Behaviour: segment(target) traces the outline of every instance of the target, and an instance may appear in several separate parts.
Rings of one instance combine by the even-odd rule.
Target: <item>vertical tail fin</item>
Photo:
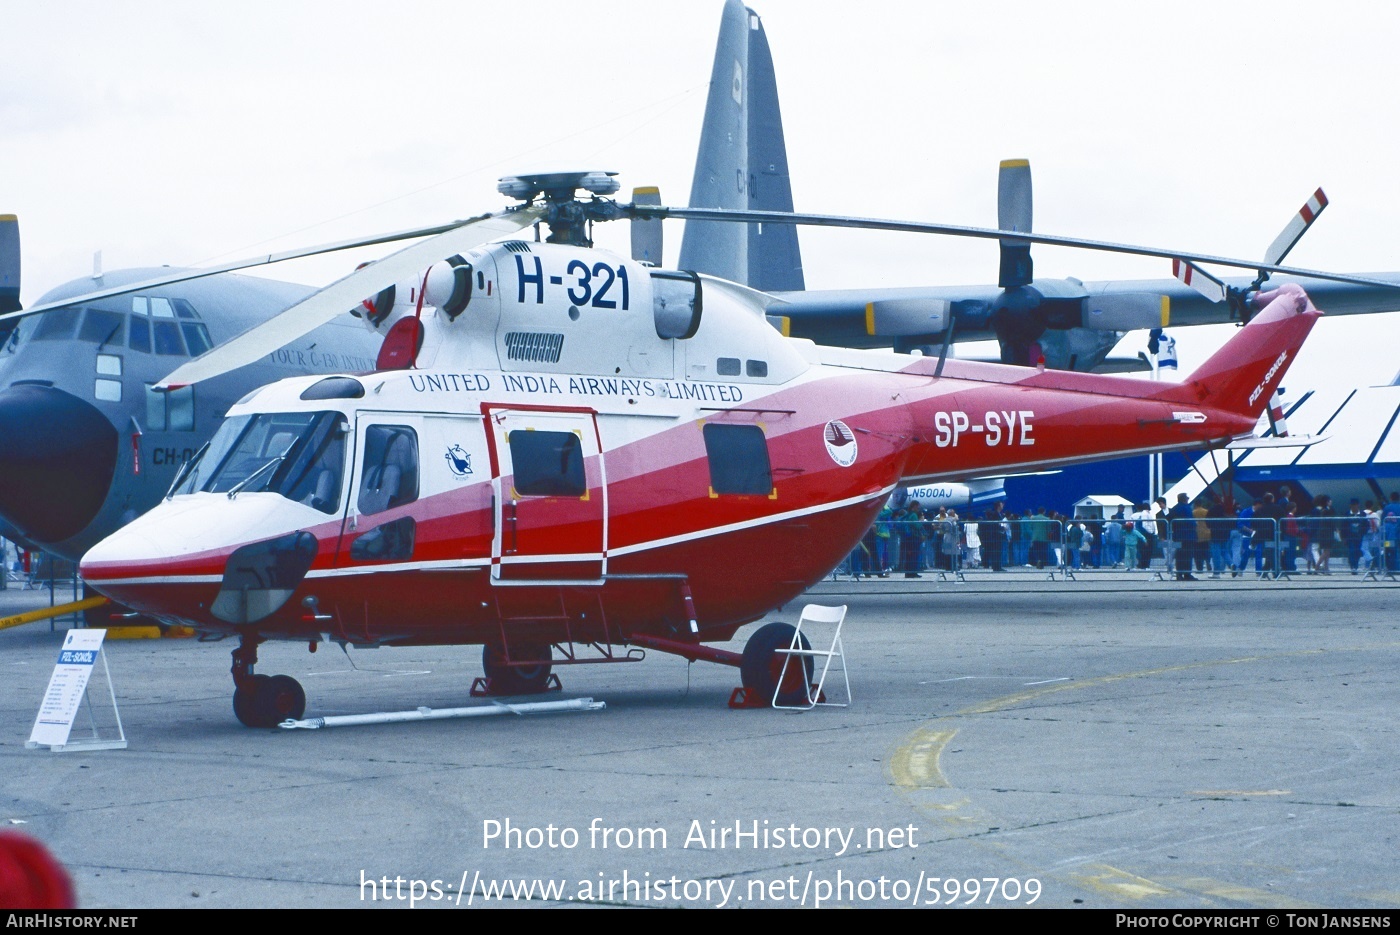
[[[739,0],[727,0],[724,8],[690,198],[690,206],[790,211],[794,210],[773,62],[760,19]],[[766,291],[801,291],[804,285],[796,227],[687,220],[678,265]]]
[[[1302,288],[1293,283],[1258,297],[1266,306],[1221,348],[1190,375],[1186,382],[1166,389],[1158,396],[1165,401],[1192,404],[1205,404],[1234,411],[1256,420],[1264,411],[1321,312],[1314,307]]]

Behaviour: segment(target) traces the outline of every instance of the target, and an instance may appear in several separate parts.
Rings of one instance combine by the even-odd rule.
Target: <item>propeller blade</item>
[[[620,207],[622,216],[787,224],[946,235],[988,239],[1014,238],[1032,243],[1212,264],[1247,270],[1261,270],[1303,278],[1388,289],[1400,289],[1400,283],[1371,277],[1279,265],[1191,252],[1057,235],[1031,233],[927,222],[900,221],[839,215],[824,215],[736,209],[624,205]]]
[[[940,334],[946,330],[951,312],[951,302],[939,299],[912,298],[877,300],[866,304],[866,333],[873,336],[901,337]]]
[[[33,306],[23,311],[0,314],[0,325],[8,319],[41,313],[52,309],[85,303],[112,296],[132,293],[162,286],[294,259],[344,250],[442,234],[458,229],[479,219],[457,220],[445,224],[335,242],[304,248],[259,256],[210,267],[176,270],[168,274],[121,286],[98,290],[58,301]],[[352,305],[356,304],[365,297],[359,296]]]
[[[0,217],[0,313],[19,311],[20,307],[20,282],[21,264],[20,243],[17,216],[3,213]]]
[[[1192,288],[1212,302],[1218,303],[1226,301],[1226,287],[1222,281],[1191,263],[1177,258],[1172,259],[1173,276],[1184,284]]]
[[[631,241],[631,255],[634,260],[652,266],[659,266],[662,262],[663,231],[661,220],[642,220],[633,218],[630,223]],[[643,187],[633,189],[632,199],[634,204],[658,206],[661,202],[659,187]]]
[[[1003,160],[999,165],[998,184],[998,226],[1003,230],[1029,233],[1032,229],[1032,189],[1030,167],[1027,159]],[[1030,255],[1030,241],[1014,238],[1001,238],[1000,243],[1000,267],[998,285],[1004,289],[1027,285],[1033,280],[1033,265]]]
[[[1281,263],[1284,258],[1322,212],[1329,203],[1322,189],[1318,188],[1267,249],[1264,258],[1266,263],[1271,265]]]
[[[1142,293],[1125,293],[1091,296],[1084,300],[1082,318],[1083,327],[1106,331],[1126,331],[1165,327],[1169,324],[1170,300],[1166,295]]]
[[[462,253],[533,224],[544,216],[546,208],[537,206],[482,217],[401,250],[351,273],[283,312],[178,368],[156,385],[158,390],[181,387],[209,379],[250,363],[343,314],[366,298],[408,276],[415,275],[446,256]]]

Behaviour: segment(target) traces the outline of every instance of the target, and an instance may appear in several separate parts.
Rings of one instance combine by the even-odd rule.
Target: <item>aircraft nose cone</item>
[[[95,518],[107,495],[116,469],[118,431],[94,406],[66,392],[48,386],[21,384],[0,391],[0,515],[23,533],[41,544],[57,543],[76,535]]]

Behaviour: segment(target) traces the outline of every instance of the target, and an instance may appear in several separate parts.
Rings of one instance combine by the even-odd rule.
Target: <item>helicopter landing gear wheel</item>
[[[516,662],[531,662],[531,665],[509,665],[506,661],[506,653],[503,648],[487,644],[483,647],[483,665],[492,695],[519,695],[543,693],[547,690],[552,667],[551,662],[552,654],[551,647],[547,644],[520,643],[513,647],[510,653],[511,659]]]
[[[262,640],[253,636],[244,636],[240,641],[239,647],[232,652],[233,664],[231,670],[235,685],[233,708],[236,718],[245,726],[257,728],[271,728],[288,719],[300,719],[305,711],[305,691],[296,680],[286,675],[268,676],[252,672],[257,660],[257,647]]]
[[[748,640],[743,651],[740,671],[742,684],[747,693],[767,704],[773,700],[788,655],[776,651],[791,648],[795,627],[784,623],[770,623],[757,630]],[[793,657],[788,663],[781,690],[777,692],[778,705],[793,705],[806,704],[813,671],[813,661],[811,656]],[[811,649],[807,639],[802,635],[798,644],[799,649]]]
[[[269,676],[260,674],[252,676],[245,684],[235,688],[233,703],[234,712],[239,721],[246,726],[257,728],[272,728],[289,719],[300,719],[305,712],[306,699],[304,689],[294,678],[284,675]]]

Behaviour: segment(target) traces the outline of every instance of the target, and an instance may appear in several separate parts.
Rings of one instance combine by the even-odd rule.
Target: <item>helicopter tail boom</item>
[[[1263,296],[1264,306],[1247,325],[1193,372],[1185,382],[1165,389],[1158,398],[1171,403],[1203,404],[1240,413],[1256,420],[1261,416],[1313,326],[1322,313],[1312,303],[1302,288],[1291,283]]]

